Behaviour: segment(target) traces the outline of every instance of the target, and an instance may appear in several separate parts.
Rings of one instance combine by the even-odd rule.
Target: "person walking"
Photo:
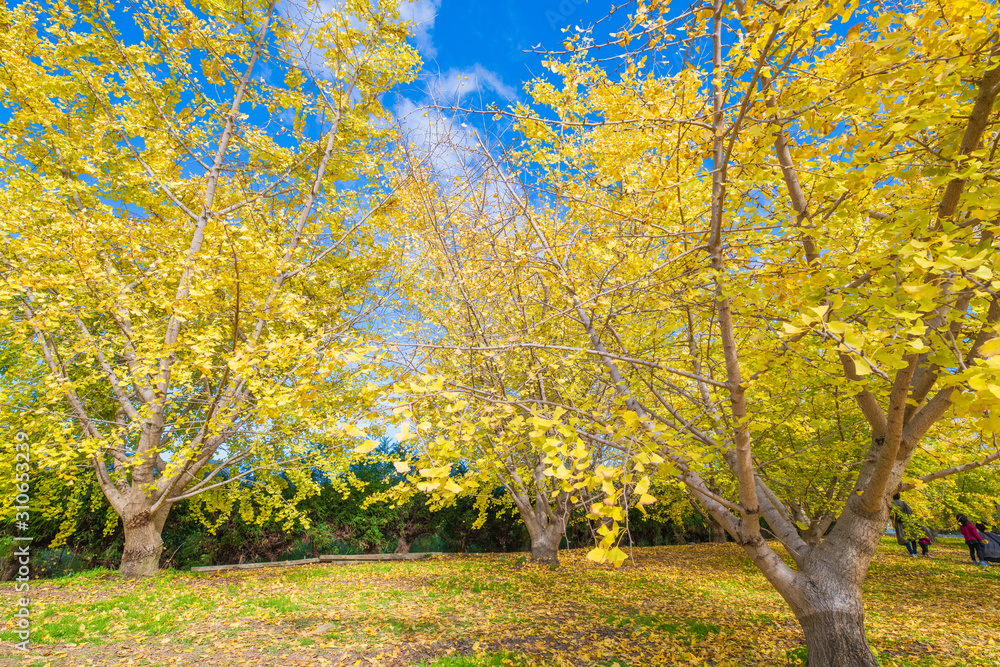
[[[917,550],[917,544],[915,539],[908,534],[906,525],[909,516],[913,514],[913,511],[906,502],[901,500],[900,493],[895,493],[893,496],[892,507],[892,518],[894,531],[896,535],[897,542],[901,545],[905,546],[910,557],[915,557]]]
[[[974,564],[990,567],[990,564],[983,560],[983,547],[984,539],[976,527],[965,515],[960,513],[955,516],[960,525],[960,531],[969,549],[970,557]]]

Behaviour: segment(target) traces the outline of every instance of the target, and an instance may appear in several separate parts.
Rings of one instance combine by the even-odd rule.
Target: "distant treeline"
[[[324,554],[384,553],[398,551],[428,551],[457,553],[510,552],[527,551],[531,547],[528,533],[512,505],[504,504],[505,495],[501,488],[493,492],[497,502],[487,511],[482,526],[473,527],[480,515],[473,498],[460,497],[455,505],[435,511],[428,509],[425,496],[418,495],[396,508],[389,502],[365,503],[373,495],[386,491],[397,482],[389,464],[370,463],[351,467],[352,478],[365,485],[345,493],[345,486],[320,478],[321,492],[297,503],[308,524],[308,529],[298,523],[290,530],[283,522],[246,520],[237,507],[208,513],[204,505],[183,501],[174,506],[163,533],[164,549],[160,567],[180,569],[206,565],[298,559]],[[61,530],[66,534],[66,516],[33,514],[33,576],[51,577],[98,567],[118,568],[125,536],[120,522],[110,525],[108,507],[96,485],[76,497],[75,527],[61,540],[55,540]],[[652,546],[709,540],[709,528],[695,511],[684,513],[680,521],[674,519],[660,520],[635,508],[629,514],[630,535],[635,546]],[[566,537],[571,548],[593,545],[592,524],[581,515],[569,522]],[[0,525],[0,579],[10,579],[13,525]]]

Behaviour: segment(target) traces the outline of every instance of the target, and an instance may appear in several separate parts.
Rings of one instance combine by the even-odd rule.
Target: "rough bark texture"
[[[558,564],[558,554],[559,546],[565,530],[565,522],[561,516],[545,512],[544,506],[538,510],[534,510],[530,505],[526,505],[526,509],[519,508],[522,517],[528,530],[531,542],[531,561]]]
[[[552,523],[537,532],[531,534],[531,561],[558,564],[558,555],[559,545],[563,534],[563,530],[558,524]]]
[[[567,508],[569,496],[565,493],[560,494],[556,501],[554,509],[549,503],[544,466],[539,459],[533,472],[533,494],[536,501],[533,503],[525,485],[515,471],[511,471],[511,478],[515,480],[516,486],[507,487],[529,534],[531,542],[531,561],[558,564],[558,555],[559,545],[565,532],[566,519],[569,513]]]
[[[125,538],[120,571],[126,579],[134,579],[152,576],[157,573],[163,545],[161,537],[161,533],[168,511],[164,509],[153,515],[144,510],[135,513],[124,519],[124,530]]]
[[[866,514],[859,496],[849,499],[842,515],[826,539],[813,550],[806,565],[797,577],[792,607],[805,634],[809,667],[873,667],[877,664],[865,637],[862,587],[868,568],[888,517],[888,502],[874,515]]]
[[[817,611],[799,619],[805,635],[807,650],[807,666],[812,667],[876,667],[877,663],[874,658],[865,636],[863,610],[850,611]]]
[[[833,515],[825,515],[818,518],[814,518],[809,522],[808,529],[800,532],[801,536],[809,547],[817,547],[823,540],[825,534],[835,518]]]
[[[407,540],[405,535],[400,535],[397,541],[397,545],[393,552],[393,553],[398,554],[408,554],[412,545],[412,540]]]

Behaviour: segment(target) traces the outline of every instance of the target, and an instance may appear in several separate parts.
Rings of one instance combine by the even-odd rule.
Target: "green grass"
[[[786,605],[734,544],[636,549],[636,564],[616,570],[588,562],[583,551],[567,553],[559,570],[518,562],[518,555],[447,559],[401,564],[378,563],[346,566],[197,574],[171,572],[152,580],[125,582],[115,572],[97,571],[33,584],[33,642],[37,650],[67,654],[50,664],[116,664],[125,645],[136,664],[182,664],[321,665],[320,658],[347,663],[449,667],[464,665],[571,665],[578,667],[632,667],[688,663],[802,665],[805,656],[800,629]],[[865,585],[867,634],[884,667],[907,665],[1000,665],[993,610],[1000,607],[1000,571],[971,566],[963,543],[951,539],[933,547],[934,559],[907,558],[903,548],[886,539],[878,550]],[[9,617],[0,619],[0,640],[11,641]],[[1,603],[12,607],[14,594],[9,586]]]
[[[436,659],[432,661],[420,663],[421,667],[521,667],[527,664],[524,659],[513,654],[504,653],[472,656],[449,656]],[[620,667],[629,667],[621,663]]]
[[[631,628],[637,632],[648,633],[664,633],[679,637],[684,637],[698,641],[703,640],[709,636],[720,632],[720,626],[714,623],[688,619],[677,621],[661,615],[655,615],[637,613],[610,620],[610,624],[618,628]]]

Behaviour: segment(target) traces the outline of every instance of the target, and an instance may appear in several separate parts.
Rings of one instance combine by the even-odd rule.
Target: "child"
[[[918,542],[922,551],[922,557],[929,557],[929,544],[931,543],[931,539],[927,536],[923,536]]]
[[[989,567],[989,564],[983,560],[983,544],[984,540],[978,530],[964,514],[957,514],[956,518],[960,524],[960,531],[964,538],[969,549],[971,560],[976,564]]]

